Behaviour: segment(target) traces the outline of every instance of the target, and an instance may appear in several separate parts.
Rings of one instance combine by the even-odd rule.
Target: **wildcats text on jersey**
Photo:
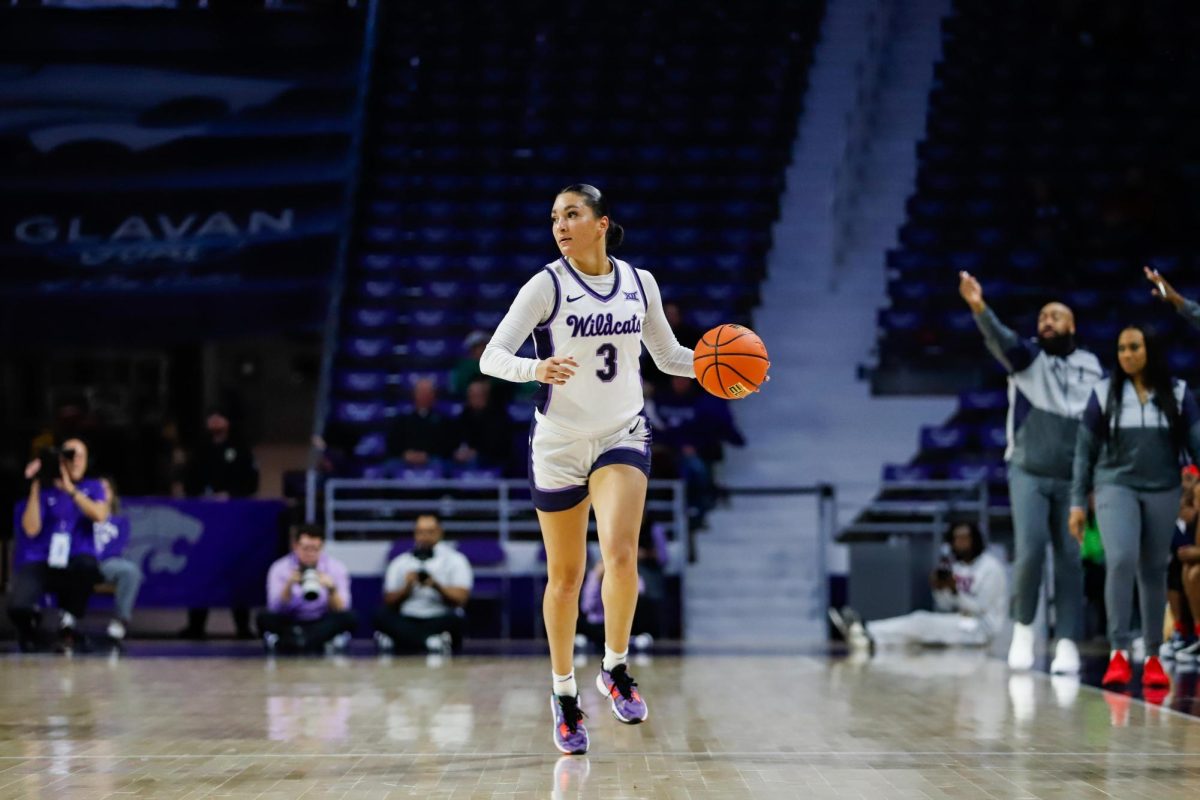
[[[572,327],[572,337],[584,337],[607,336],[627,334],[641,334],[642,326],[640,319],[635,314],[625,321],[615,321],[612,313],[587,314],[581,317],[574,314],[567,316],[565,322]]]

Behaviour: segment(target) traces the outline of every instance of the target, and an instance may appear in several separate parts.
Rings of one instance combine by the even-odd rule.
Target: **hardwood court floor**
[[[638,727],[616,723],[593,685],[597,660],[577,669],[593,743],[588,757],[560,757],[550,744],[547,662],[544,658],[477,656],[430,665],[424,658],[267,659],[8,656],[0,662],[0,798],[159,798],[177,800],[208,798],[516,798],[527,797],[690,798],[1191,798],[1200,786],[1200,719],[1040,674],[1011,677],[1002,662],[976,654],[894,655],[864,663],[826,657],[702,655],[660,657],[633,667],[650,705],[650,720]]]

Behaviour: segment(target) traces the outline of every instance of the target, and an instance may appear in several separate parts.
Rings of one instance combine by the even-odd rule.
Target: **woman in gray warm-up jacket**
[[[1094,490],[1097,520],[1106,556],[1105,599],[1112,652],[1104,684],[1123,685],[1133,678],[1128,652],[1132,641],[1132,595],[1136,578],[1147,654],[1142,677],[1143,686],[1160,687],[1170,685],[1156,654],[1161,643],[1166,592],[1166,569],[1180,496],[1180,465],[1185,454],[1195,460],[1200,452],[1200,411],[1185,383],[1170,376],[1162,347],[1142,327],[1130,325],[1118,337],[1118,369],[1094,387],[1076,437],[1069,527],[1073,536],[1082,540],[1089,494]]]

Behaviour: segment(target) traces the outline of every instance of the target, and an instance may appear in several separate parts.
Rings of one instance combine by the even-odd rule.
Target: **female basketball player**
[[[611,219],[606,198],[593,186],[575,183],[558,193],[550,214],[552,234],[562,256],[539,271],[523,286],[481,357],[482,372],[514,382],[541,382],[530,434],[529,479],[546,549],[548,577],[542,605],[552,661],[554,741],[561,752],[584,753],[589,747],[573,671],[573,650],[581,586],[586,568],[586,536],[590,507],[595,508],[600,547],[606,573],[602,593],[605,615],[605,656],[596,682],[618,720],[632,725],[647,719],[647,708],[625,663],[638,592],[637,547],[650,467],[651,434],[642,412],[643,396],[638,362],[643,340],[660,371],[693,378],[693,351],[678,343],[664,315],[659,288],[650,274],[607,255],[623,240],[623,229]],[[532,333],[537,359],[520,358],[514,354]]]
[[[1097,519],[1106,557],[1105,601],[1112,652],[1102,684],[1109,686],[1128,684],[1133,676],[1128,654],[1133,637],[1131,617],[1134,583],[1138,586],[1146,654],[1141,683],[1148,688],[1170,686],[1157,655],[1162,638],[1168,558],[1179,504],[1181,456],[1188,454],[1194,462],[1200,454],[1200,410],[1186,384],[1170,376],[1164,349],[1141,326],[1131,325],[1120,331],[1117,348],[1119,368],[1094,386],[1077,433],[1069,526],[1072,536],[1082,542],[1088,495],[1094,487]]]

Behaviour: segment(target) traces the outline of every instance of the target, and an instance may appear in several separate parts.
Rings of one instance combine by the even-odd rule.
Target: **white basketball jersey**
[[[536,399],[539,418],[565,430],[591,436],[608,434],[628,423],[644,409],[640,365],[642,334],[647,308],[645,293],[635,269],[625,262],[610,258],[615,272],[611,290],[603,296],[586,283],[563,257],[545,267],[555,282],[556,300],[549,318],[534,330],[533,336],[537,358],[572,357],[579,365],[574,374],[563,386],[543,384]]]

